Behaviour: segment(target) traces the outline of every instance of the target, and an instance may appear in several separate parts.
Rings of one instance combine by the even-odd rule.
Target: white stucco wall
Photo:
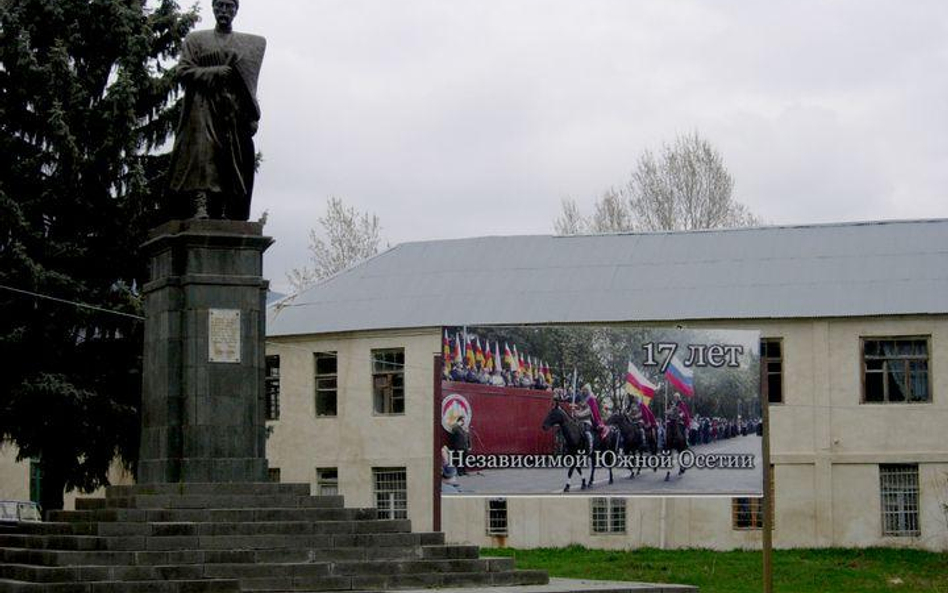
[[[760,330],[763,336],[783,339],[784,402],[771,406],[772,461],[775,466],[776,502],[775,546],[785,547],[893,545],[948,550],[948,521],[941,507],[948,499],[948,443],[943,434],[948,415],[948,320],[943,316],[914,317],[681,323],[686,327],[711,327]],[[418,530],[431,528],[433,357],[440,351],[440,327],[423,330],[355,333],[291,339],[272,339],[267,353],[281,355],[281,418],[267,444],[272,466],[281,468],[283,481],[315,481],[315,467],[339,467],[340,488],[350,506],[372,506],[371,467],[402,466],[408,467],[410,517]],[[502,541],[486,536],[484,499],[444,499],[441,524],[450,541],[478,544],[535,547],[580,544],[608,549],[644,546],[732,548],[758,548],[761,532],[732,530],[730,498],[672,499],[663,504],[659,499],[630,499],[626,535],[591,535],[588,500],[534,499],[511,498],[508,502],[509,537]],[[914,405],[861,403],[860,337],[931,336],[932,403]],[[919,463],[921,537],[900,538],[882,537],[878,468],[880,463]],[[406,351],[406,413],[404,417],[373,417],[372,412],[369,353],[373,348],[404,347]],[[312,356],[316,350],[338,351],[340,359],[339,417],[314,418]]]
[[[270,340],[266,353],[280,356],[281,374],[281,416],[279,421],[269,423],[273,431],[266,444],[270,467],[280,469],[282,482],[316,482],[316,467],[338,467],[339,488],[349,506],[374,507],[372,467],[406,467],[408,483],[408,513],[415,529],[430,530],[432,526],[431,504],[433,483],[432,462],[434,413],[432,395],[434,356],[439,353],[441,345],[439,330],[348,334],[298,340]],[[405,415],[374,415],[373,407],[371,350],[389,348],[405,348]],[[337,352],[338,362],[337,417],[315,417],[314,352]]]

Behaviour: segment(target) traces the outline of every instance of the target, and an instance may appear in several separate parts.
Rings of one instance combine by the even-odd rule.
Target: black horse
[[[680,412],[674,410],[667,414],[665,428],[665,448],[668,452],[674,450],[680,455],[681,452],[687,450],[688,446],[685,434],[684,421]],[[679,464],[679,475],[685,474],[686,469]],[[669,469],[666,473],[665,481],[669,481],[671,472]]]
[[[562,436],[566,454],[575,455],[584,451],[590,461],[590,475],[588,481],[583,477],[581,484],[581,489],[592,488],[594,483],[595,466],[594,451],[618,451],[620,438],[618,431],[614,428],[610,429],[605,439],[601,438],[597,431],[593,430],[593,446],[591,451],[582,421],[573,418],[559,406],[559,402],[554,402],[542,425],[542,429],[545,431],[558,426]],[[582,476],[582,468],[570,465],[564,492],[570,492],[570,480],[575,470]],[[612,467],[609,467],[609,484],[613,483]]]
[[[652,431],[647,432],[641,427],[641,422],[636,420],[626,412],[617,411],[606,420],[606,424],[617,428],[621,436],[622,453],[626,455],[645,454],[657,454],[657,444]],[[630,479],[641,473],[642,467],[630,468]]]

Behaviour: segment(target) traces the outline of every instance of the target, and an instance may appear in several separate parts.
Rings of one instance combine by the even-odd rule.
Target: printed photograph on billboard
[[[443,372],[437,396],[440,403],[440,453],[443,496],[535,496],[542,495],[589,496],[761,496],[763,480],[762,453],[763,428],[760,389],[759,332],[741,330],[612,326],[574,326],[448,327],[443,329]]]

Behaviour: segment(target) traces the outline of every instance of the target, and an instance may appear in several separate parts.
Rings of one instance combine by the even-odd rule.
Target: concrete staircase
[[[548,583],[545,572],[516,570],[510,558],[480,558],[476,546],[445,545],[443,533],[412,533],[409,520],[378,520],[375,509],[344,509],[342,497],[313,497],[307,484],[171,484],[109,487],[103,499],[78,499],[75,511],[51,512],[48,522],[24,525],[0,532],[0,593],[50,592],[55,593],[196,593],[410,589],[441,587],[481,587]]]

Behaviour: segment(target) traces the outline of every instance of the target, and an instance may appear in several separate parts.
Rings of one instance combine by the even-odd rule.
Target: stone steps
[[[140,566],[235,563],[273,563],[349,561],[360,560],[402,560],[421,559],[444,560],[476,559],[480,556],[477,546],[446,545],[422,546],[423,545],[406,546],[345,547],[290,550],[217,550],[203,551],[191,550],[163,552],[71,551],[21,548],[0,548],[0,563],[27,564],[39,566],[124,565],[136,565]]]
[[[241,593],[239,581],[219,579],[215,580],[173,581],[120,582],[108,581],[81,583],[35,583],[4,579],[0,579],[0,593]]]
[[[52,513],[48,523],[23,525],[13,531],[0,531],[0,592],[43,591],[95,593],[134,591],[162,593],[188,593],[192,591],[377,591],[382,589],[508,585],[547,582],[545,573],[515,570],[512,558],[479,559],[477,547],[445,545],[443,533],[413,533],[409,520],[379,520],[375,509],[345,509],[340,497],[308,497],[308,485],[277,484],[167,485],[109,488],[105,499],[80,499],[78,510]]]
[[[128,522],[122,521],[100,522],[36,523],[24,526],[20,533],[28,535],[47,536],[65,535],[110,537],[123,536],[149,536],[154,537],[274,534],[299,535],[309,535],[355,533],[386,533],[410,531],[410,521],[375,520],[374,516],[370,519],[331,521],[214,521],[196,522]]]
[[[136,509],[118,508],[72,511],[53,511],[49,513],[49,521],[55,523],[124,522],[244,522],[267,521],[334,521],[376,519],[377,511],[373,508],[364,509],[354,508],[310,508],[291,507],[286,508],[234,509],[227,508],[215,509]]]

